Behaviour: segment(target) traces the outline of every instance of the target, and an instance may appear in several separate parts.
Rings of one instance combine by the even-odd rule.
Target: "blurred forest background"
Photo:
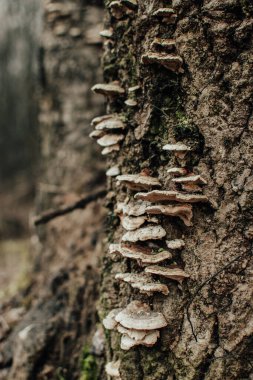
[[[25,278],[25,274],[29,267],[30,260],[29,241],[29,216],[34,202],[35,184],[39,169],[38,167],[39,135],[37,119],[38,102],[39,60],[39,39],[41,27],[41,17],[40,2],[33,0],[1,0],[0,5],[1,30],[0,35],[0,86],[1,90],[0,107],[1,120],[0,125],[0,148],[1,154],[0,169],[0,300],[5,295],[13,294],[16,288]]]

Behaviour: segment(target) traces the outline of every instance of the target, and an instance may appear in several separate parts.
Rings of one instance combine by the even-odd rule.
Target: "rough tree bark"
[[[253,379],[252,260],[252,208],[253,204],[252,143],[253,118],[252,114],[253,68],[253,8],[250,1],[238,0],[190,0],[158,1],[151,0],[127,1],[110,3],[106,1],[108,10],[107,29],[112,28],[112,37],[107,41],[104,59],[105,82],[118,81],[125,93],[114,96],[109,101],[108,112],[122,114],[127,125],[126,135],[119,152],[112,153],[108,160],[108,167],[118,164],[121,174],[136,174],[144,170],[160,180],[163,189],[176,189],[166,170],[183,163],[174,154],[163,150],[163,145],[180,141],[192,149],[185,157],[185,165],[189,172],[200,173],[208,183],[202,189],[210,202],[193,204],[193,225],[188,227],[178,218],[160,217],[160,221],[167,234],[166,239],[183,239],[186,245],[182,252],[174,251],[172,260],[164,263],[164,267],[174,263],[191,276],[179,286],[176,282],[156,277],[169,286],[169,296],[157,295],[150,297],[141,294],[128,285],[115,280],[115,274],[121,272],[139,273],[144,269],[136,261],[105,253],[100,304],[101,320],[113,309],[125,307],[131,300],[140,300],[149,304],[153,310],[162,312],[169,325],[161,330],[160,340],[152,347],[139,346],[126,351],[120,349],[120,333],[106,330],[107,344],[107,362],[121,360],[120,379],[145,380],[215,380]],[[135,192],[110,179],[108,204],[110,216],[108,227],[108,243],[120,243],[124,231],[117,213],[118,203],[133,199]],[[171,70],[170,58],[162,57],[162,51],[166,57],[171,49],[168,39],[176,40],[172,54],[183,58],[183,74]],[[177,17],[173,24],[168,23],[171,16],[163,17],[166,12],[158,9],[173,7]],[[128,96],[137,102],[136,106],[128,106],[125,102]],[[165,67],[157,61],[154,51],[167,62]],[[127,94],[129,87],[140,86],[136,93]]]
[[[95,365],[94,355],[101,355],[103,347],[98,332],[93,343],[94,348],[90,349],[97,322],[96,303],[98,292],[99,275],[96,262],[101,255],[101,245],[104,213],[101,201],[90,203],[84,210],[77,210],[53,220],[35,231],[32,242],[37,253],[35,269],[31,275],[31,284],[25,291],[13,300],[1,306],[0,333],[0,378],[6,380],[65,379],[92,379],[95,370],[99,373],[99,367]],[[90,86],[101,78],[100,59],[102,45],[99,33],[103,19],[102,1],[69,0],[60,2],[50,1],[43,1],[43,30],[41,54],[41,79],[43,86],[40,117],[42,144],[43,171],[38,188],[36,213],[39,214],[48,209],[58,209],[74,203],[83,196],[95,193],[104,187],[104,162],[96,159],[98,149],[89,143],[90,121],[97,113],[103,112],[103,103],[93,95]]]

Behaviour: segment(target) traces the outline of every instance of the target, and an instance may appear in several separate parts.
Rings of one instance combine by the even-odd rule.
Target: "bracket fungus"
[[[173,39],[167,39],[155,38],[151,45],[151,49],[156,49],[170,51],[174,49],[175,49],[175,40]]]
[[[135,216],[137,217],[138,216],[144,215],[146,211],[146,208],[151,205],[149,202],[137,201],[133,202],[130,202],[126,204],[121,204],[121,211],[122,211],[124,215]]]
[[[158,190],[154,190],[146,193],[142,192],[135,194],[134,198],[138,200],[141,200],[151,202],[168,201],[172,201],[184,203],[191,203],[208,202],[208,198],[204,195],[194,194],[187,194],[174,191]]]
[[[170,23],[175,23],[177,16],[175,12],[172,8],[160,8],[154,12],[153,15],[153,16],[161,18],[163,18],[163,21],[167,21],[165,22],[172,24]]]
[[[124,309],[118,308],[111,310],[108,315],[104,318],[102,322],[105,328],[109,330],[113,330],[117,325],[117,321],[115,319],[116,315],[121,311]]]
[[[188,176],[180,177],[172,179],[173,182],[180,184],[189,184],[202,185],[206,185],[207,183],[207,182],[202,176],[198,175],[190,175]]]
[[[112,98],[118,96],[123,95],[125,92],[124,88],[121,87],[118,81],[116,81],[106,84],[97,84],[92,87],[92,91],[98,94],[101,94],[110,98]]]
[[[134,339],[129,337],[129,335],[123,334],[121,338],[121,349],[124,350],[128,350],[136,346],[142,345],[147,347],[151,347],[156,343],[158,338],[159,338],[160,334],[158,330],[154,330],[154,331],[148,333],[141,339]]]
[[[115,309],[107,315],[103,322],[105,327],[109,325],[109,329],[115,329],[122,334],[121,341],[121,349],[128,350],[135,346],[142,345],[150,347],[156,343],[159,336],[160,335],[158,329],[165,327],[168,323],[162,313],[152,311],[148,305],[140,301],[132,301],[125,309],[121,309],[118,313],[119,309]],[[107,322],[109,319],[110,323]],[[110,321],[113,320],[113,323]]]
[[[144,247],[140,245],[136,245],[130,244],[132,245],[123,246],[120,244],[111,244],[109,247],[109,252],[112,254],[119,254],[123,257],[128,258],[134,260],[138,260],[142,265],[155,264],[159,263],[172,258],[172,254],[169,251],[161,249],[157,252],[156,252],[151,248],[146,246]]]
[[[122,134],[106,134],[97,140],[97,142],[100,146],[105,147],[113,146],[115,145],[124,139],[126,137]]]
[[[142,63],[145,64],[151,64],[156,63],[160,64],[170,70],[174,72],[181,73],[185,72],[184,71],[182,67],[183,63],[183,61],[181,57],[177,55],[164,53],[156,52],[147,52],[149,53],[143,55],[142,58]]]
[[[104,136],[104,132],[103,131],[96,130],[92,131],[89,135],[89,137],[94,139],[98,139]]]
[[[184,204],[182,205],[170,206],[160,205],[156,205],[147,207],[146,212],[149,214],[162,215],[174,217],[178,217],[183,221],[186,226],[191,226],[192,224],[191,222],[193,214],[192,211],[192,206],[188,204]]]
[[[174,152],[175,156],[181,159],[184,159],[187,153],[187,152],[191,151],[191,148],[184,144],[179,142],[178,142],[174,144],[166,144],[162,149],[166,151]]]
[[[105,114],[107,115],[98,116],[92,119],[91,123],[91,127],[92,125],[93,127],[100,123],[101,122],[108,119],[113,118],[116,116],[113,114]]]
[[[125,129],[125,125],[120,119],[120,118],[115,117],[111,117],[101,121],[95,125],[95,130],[109,130],[107,131],[118,129],[122,130]]]
[[[110,177],[114,177],[120,174],[120,170],[118,166],[114,166],[110,168],[106,171],[106,176]]]
[[[120,273],[116,274],[115,279],[125,282],[131,285],[133,289],[137,289],[142,293],[149,295],[151,295],[156,292],[159,292],[165,295],[169,295],[169,290],[167,286],[161,283],[154,281],[151,275],[144,273]]]
[[[103,155],[107,155],[114,152],[118,152],[120,149],[120,145],[118,144],[113,144],[115,145],[108,146],[103,149],[101,153]]]
[[[182,249],[185,247],[185,242],[181,239],[176,239],[172,240],[168,240],[167,239],[166,244],[168,248],[173,250]]]
[[[120,374],[119,370],[121,362],[119,359],[118,361],[116,361],[108,362],[105,367],[106,374],[111,377],[116,378],[116,380],[120,380]]]
[[[148,273],[155,275],[159,275],[165,277],[179,282],[180,284],[185,278],[189,278],[190,277],[185,271],[180,268],[176,267],[164,267],[156,265],[152,266],[149,266],[145,268],[145,272]]]
[[[131,94],[137,92],[141,87],[138,85],[134,86],[128,88],[128,93]]]
[[[117,326],[117,331],[122,334],[129,336],[131,339],[138,340],[142,340],[149,332],[146,330],[140,330],[128,329],[119,324]]]
[[[109,29],[104,30],[99,33],[101,37],[108,38],[112,38],[113,34],[113,30],[111,28]]]
[[[166,232],[163,228],[163,227],[159,225],[157,226],[151,226],[143,227],[133,231],[129,231],[123,235],[122,240],[122,241],[133,242],[151,240],[157,240],[161,239],[166,236]]]
[[[117,180],[125,185],[132,190],[147,190],[154,187],[161,187],[161,183],[160,182],[157,178],[146,175],[140,174],[124,174],[126,175],[121,175],[117,177]]]
[[[172,167],[174,168],[170,168],[167,170],[167,174],[168,173],[172,175],[179,176],[185,175],[187,174],[187,170],[186,168],[176,167]]]
[[[154,218],[147,216],[141,216],[137,217],[129,216],[123,216],[121,220],[121,221],[123,228],[127,230],[128,231],[132,231],[137,229],[142,226],[145,222],[154,223],[158,224],[157,223],[159,222],[157,218],[153,217]]]
[[[168,324],[165,318],[162,313],[158,312],[151,311],[150,307],[146,304],[140,301],[132,301],[126,308],[121,311],[116,315],[115,320],[119,323],[124,327],[129,329],[140,330],[149,330],[147,331],[159,329],[164,327]]]
[[[124,102],[127,106],[132,107],[136,107],[137,105],[138,104],[136,100],[129,98]]]

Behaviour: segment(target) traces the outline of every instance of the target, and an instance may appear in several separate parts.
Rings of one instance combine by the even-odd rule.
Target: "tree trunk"
[[[107,41],[104,59],[104,71],[106,82],[118,81],[125,93],[118,89],[117,95],[109,98],[108,112],[121,114],[127,126],[124,140],[119,151],[109,155],[108,167],[118,164],[121,174],[143,174],[147,182],[147,174],[159,179],[162,190],[180,191],[186,194],[205,195],[208,199],[207,203],[193,202],[193,217],[191,226],[184,225],[184,217],[158,216],[160,225],[166,230],[166,237],[153,242],[145,241],[142,245],[166,250],[166,240],[183,239],[185,246],[183,250],[171,250],[172,258],[157,265],[168,268],[171,264],[184,270],[189,276],[180,283],[155,274],[152,281],[159,280],[170,289],[167,296],[157,293],[147,295],[115,279],[116,273],[141,273],[148,265],[140,265],[140,261],[124,258],[118,254],[106,253],[104,261],[100,305],[101,320],[113,309],[126,307],[131,301],[136,300],[146,303],[155,311],[162,313],[168,325],[160,330],[160,337],[155,345],[151,347],[140,345],[127,350],[120,349],[122,335],[115,330],[107,330],[107,362],[120,360],[120,378],[124,380],[204,380],[214,379],[218,380],[253,379],[253,361],[252,268],[252,217],[253,195],[252,156],[253,140],[252,93],[253,9],[250,1],[234,0],[190,1],[174,0],[172,4],[168,1],[138,0],[138,8],[133,0],[120,3],[106,1],[108,10],[107,28],[113,28],[112,37]],[[122,237],[126,232],[120,223],[127,213],[126,208],[122,210],[121,202],[136,202],[137,184],[134,190],[129,189],[129,183],[120,178],[120,186],[115,179],[109,180],[109,192],[108,245],[114,243],[123,245]],[[187,174],[201,175],[202,184],[182,183],[166,171],[175,167],[182,167]],[[173,147],[167,147],[169,151],[163,150],[164,145],[181,142],[192,150],[182,153],[175,152]],[[162,201],[151,204],[175,205],[179,203]],[[176,15],[160,9],[172,6]],[[104,93],[110,96],[108,87]],[[140,89],[130,89],[136,86]]]
[[[0,323],[1,342],[0,347],[0,378],[14,380],[78,379],[87,380],[92,379],[100,370],[99,363],[94,362],[97,354],[100,358],[103,351],[103,343],[100,330],[94,335],[97,321],[96,304],[98,293],[99,274],[97,268],[98,258],[101,254],[102,229],[104,214],[102,203],[98,201],[92,203],[85,208],[60,217],[39,228],[32,238],[33,249],[37,251],[35,269],[31,275],[30,286],[24,293],[2,307],[2,317],[6,324]],[[41,79],[43,87],[40,116],[42,143],[43,173],[38,184],[37,205],[37,214],[49,209],[58,209],[72,204],[85,195],[94,194],[104,186],[104,162],[96,159],[98,149],[89,143],[90,121],[97,113],[103,112],[103,103],[94,96],[90,90],[92,83],[101,79],[100,58],[102,45],[99,34],[103,20],[103,9],[99,0],[93,2],[71,0],[62,2],[44,1],[42,47],[40,52],[41,66]]]

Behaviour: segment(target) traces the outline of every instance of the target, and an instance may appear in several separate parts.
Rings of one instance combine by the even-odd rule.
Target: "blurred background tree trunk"
[[[93,379],[94,374],[100,371],[99,364],[95,362],[95,356],[101,357],[103,350],[102,332],[98,330],[93,340],[97,322],[96,303],[98,292],[99,273],[97,267],[101,249],[104,212],[100,201],[87,205],[86,210],[77,210],[72,213],[56,219],[34,231],[31,241],[35,258],[35,266],[29,277],[29,286],[11,301],[2,304],[2,312],[0,352],[0,378],[21,380],[50,379]],[[39,53],[39,73],[42,88],[39,105],[39,118],[42,156],[40,174],[37,182],[36,213],[39,214],[48,209],[57,209],[73,203],[87,194],[95,193],[104,186],[104,162],[97,159],[98,148],[89,142],[90,120],[99,113],[104,112],[103,102],[92,94],[90,88],[94,82],[101,80],[100,60],[102,45],[99,34],[103,21],[103,12],[102,1],[69,0],[60,2],[44,1],[42,8],[42,43]]]
[[[164,144],[181,142],[192,148],[186,159],[186,168],[200,174],[208,181],[203,190],[210,203],[193,205],[193,227],[187,227],[178,219],[166,217],[161,218],[162,226],[166,229],[167,239],[184,238],[186,248],[180,253],[173,253],[172,263],[184,269],[190,276],[180,287],[174,281],[162,280],[169,286],[170,292],[168,296],[145,297],[129,286],[115,281],[115,274],[121,272],[139,273],[141,269],[135,261],[107,253],[104,262],[100,310],[102,318],[115,308],[125,307],[132,300],[141,300],[150,304],[154,310],[162,312],[168,322],[168,326],[162,330],[159,342],[153,347],[138,346],[128,351],[121,351],[118,331],[107,332],[107,361],[121,360],[120,373],[123,380],[206,380],[213,379],[220,380],[253,379],[253,359],[252,268],[252,199],[253,189],[252,156],[253,140],[252,93],[253,11],[251,2],[236,0],[189,1],[185,0],[164,1],[138,0],[138,8],[135,1],[125,1],[120,4],[107,2],[108,12],[107,29],[112,28],[112,41],[108,43],[104,63],[106,82],[117,80],[125,91],[125,96],[119,96],[111,100],[109,111],[123,114],[127,124],[127,133],[119,154],[115,153],[108,162],[108,166],[118,165],[122,174],[138,174],[144,169],[161,181],[163,190],[175,190],[166,170],[179,164],[172,153],[163,150]],[[124,232],[117,214],[117,204],[127,199],[133,200],[133,193],[113,180],[110,187],[111,205],[109,231],[109,243],[119,243]],[[170,39],[174,39],[175,47],[171,54],[182,58],[184,73],[178,74],[158,63],[148,64],[147,60],[168,55],[171,50]],[[176,23],[170,24],[163,11],[158,9],[172,6],[176,14]],[[128,96],[137,102],[135,107],[126,106],[125,101]],[[134,86],[141,86],[135,97],[127,90]],[[143,64],[142,55],[148,56]]]

